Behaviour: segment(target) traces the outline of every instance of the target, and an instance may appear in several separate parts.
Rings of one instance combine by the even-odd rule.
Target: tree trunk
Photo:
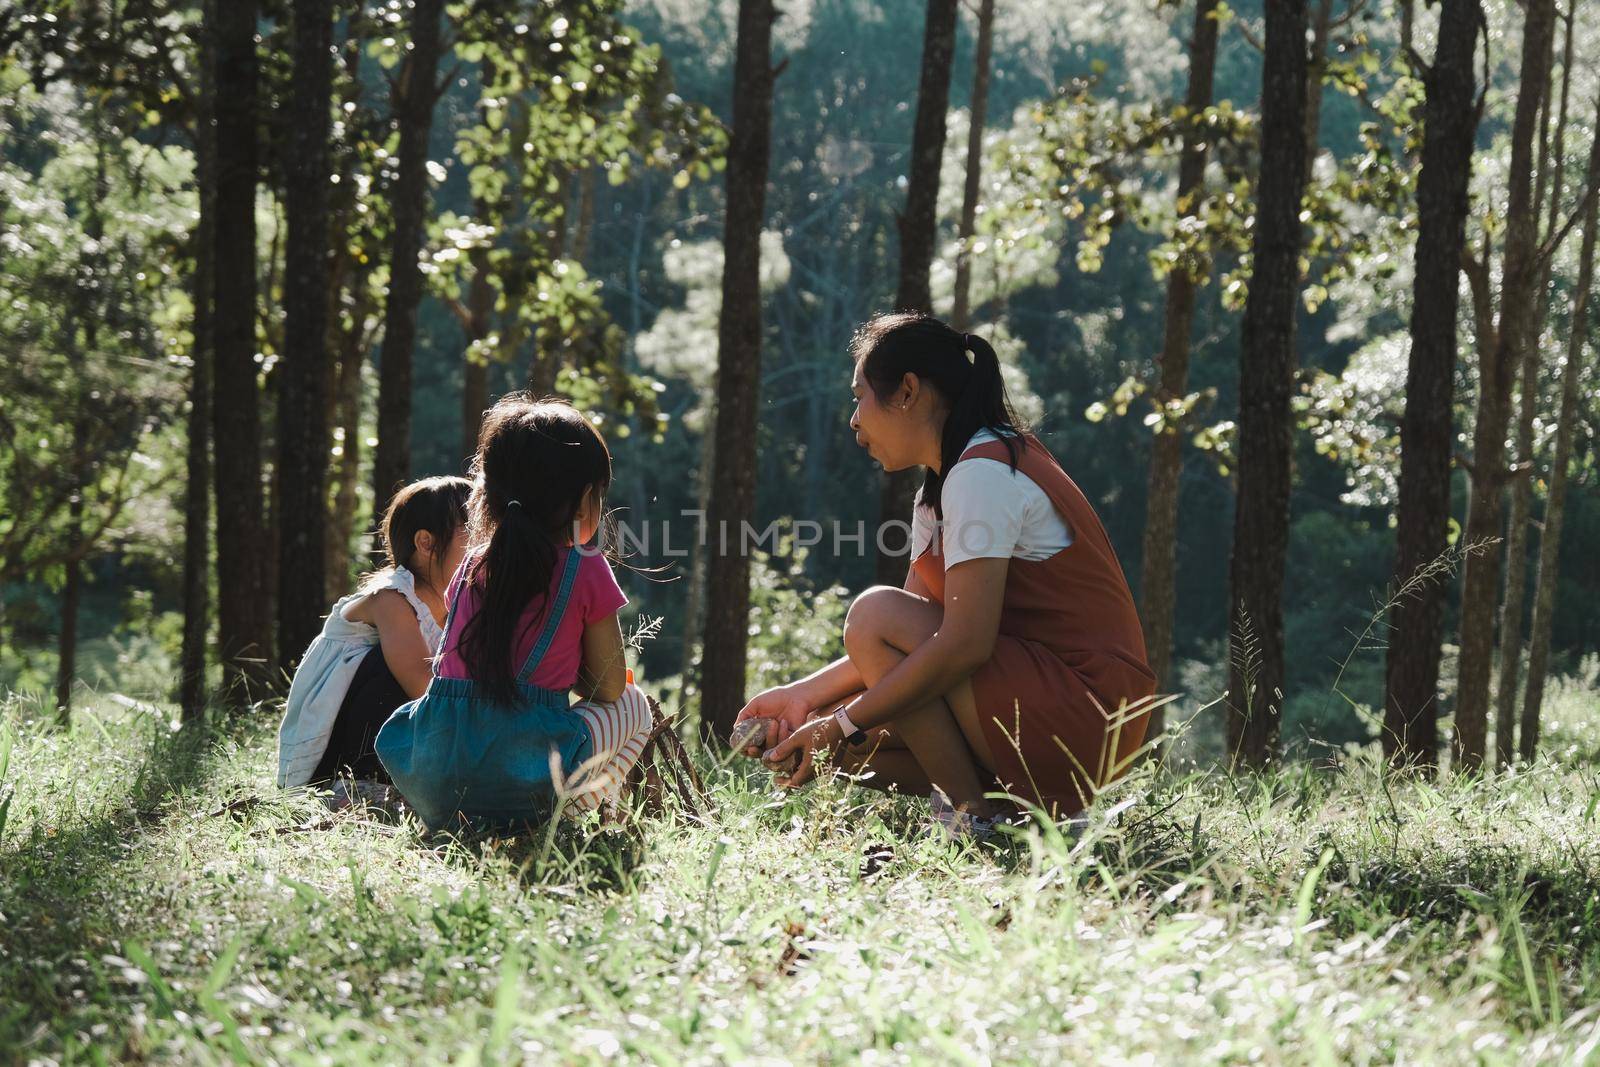
[[[463,326],[467,344],[463,370],[462,429],[461,451],[464,457],[471,457],[476,451],[484,413],[488,406],[489,368],[485,353],[473,351],[476,344],[488,336],[494,300],[494,291],[490,281],[490,269],[488,248],[474,248],[468,257],[473,273],[468,289]]]
[[[214,63],[215,0],[205,0],[198,40],[199,89],[194,135],[196,185],[200,212],[193,237],[194,273],[192,285],[194,307],[192,365],[188,390],[190,409],[188,415],[184,522],[183,607],[184,621],[180,660],[179,701],[183,721],[190,724],[203,716],[206,700],[206,651],[209,640],[209,610],[211,439],[214,339],[213,317],[215,196],[215,135],[212,127]]]
[[[1585,205],[1579,271],[1574,297],[1566,366],[1563,371],[1562,388],[1550,482],[1541,537],[1538,572],[1530,634],[1529,661],[1521,717],[1520,758],[1530,762],[1536,754],[1540,734],[1542,705],[1549,659],[1553,618],[1558,588],[1560,546],[1578,406],[1582,361],[1590,322],[1589,303],[1594,271],[1597,235],[1597,209],[1600,199],[1590,194]],[[1588,163],[1587,190],[1600,186],[1600,135],[1593,139]]]
[[[326,609],[325,536],[328,457],[325,384],[328,364],[330,132],[333,12],[331,0],[293,0],[293,76],[286,204],[288,223],[285,278],[285,346],[278,407],[280,556],[290,564],[279,568],[278,649],[280,666],[287,672],[320,630],[320,620]]]
[[[76,672],[77,627],[80,612],[82,577],[82,561],[75,556],[81,542],[82,524],[82,507],[81,496],[76,494],[69,506],[68,527],[69,550],[73,553],[65,563],[66,574],[61,601],[61,618],[58,639],[58,658],[55,700],[58,723],[64,727],[71,726],[72,696]]]
[[[956,36],[957,0],[928,0],[918,97],[911,150],[906,210],[898,219],[900,258],[895,309],[932,313],[930,270],[937,240],[937,197],[945,139],[951,68]],[[880,491],[880,523],[910,521],[917,481],[916,468],[885,474]],[[902,555],[876,550],[876,576],[878,583],[900,586],[907,572],[907,560]],[[875,542],[888,541],[894,548],[894,538],[875,538]]]
[[[1178,511],[1184,426],[1178,421],[1162,421],[1154,435],[1148,476],[1147,515],[1142,549],[1141,606],[1148,655],[1159,686],[1171,687],[1171,662],[1176,601],[1175,580]],[[1196,218],[1202,198],[1208,143],[1200,115],[1212,105],[1219,26],[1216,18],[1217,0],[1197,0],[1190,52],[1189,78],[1185,101],[1185,124],[1177,194],[1177,213],[1182,221]],[[1157,404],[1162,413],[1187,394],[1193,316],[1198,285],[1203,281],[1181,260],[1168,277]],[[1154,709],[1146,735],[1158,739],[1164,728],[1165,708]]]
[[[1553,0],[1528,0],[1517,105],[1513,124],[1498,337],[1481,362],[1471,475],[1471,494],[1466,531],[1468,543],[1497,540],[1502,536],[1503,493],[1508,477],[1505,443],[1513,375],[1529,345],[1537,342],[1538,252],[1538,206],[1532,197],[1533,145],[1542,100],[1549,82],[1553,28]],[[1454,752],[1459,769],[1477,771],[1485,755],[1490,669],[1493,655],[1496,596],[1500,582],[1501,553],[1494,550],[1469,555],[1464,564],[1461,600],[1460,659]]]
[[[1533,342],[1524,351],[1521,364],[1520,395],[1515,440],[1518,473],[1512,480],[1510,514],[1507,527],[1506,566],[1500,621],[1499,672],[1495,702],[1495,769],[1506,768],[1515,758],[1516,695],[1520,679],[1524,615],[1527,593],[1526,575],[1531,519],[1533,474],[1537,463],[1534,441],[1534,421],[1540,405],[1540,378],[1543,326],[1548,315],[1553,256],[1543,262],[1537,289],[1537,324],[1532,331]],[[1552,236],[1560,224],[1560,206],[1564,189],[1565,139],[1573,57],[1573,28],[1576,18],[1567,19],[1559,110],[1555,119],[1553,152],[1546,138],[1542,138],[1537,193],[1543,193],[1548,185],[1549,221],[1545,232]],[[1547,102],[1545,128],[1551,127]],[[1545,203],[1539,195],[1535,205]]]
[[[216,490],[219,645],[228,700],[249,701],[251,687],[264,686],[271,657],[271,624],[263,564],[268,545],[263,505],[260,405],[256,358],[256,246],[255,201],[258,162],[257,113],[256,0],[216,2],[215,136],[216,212],[213,255],[214,285],[215,390],[213,420]]]
[[[1306,0],[1267,0],[1262,92],[1261,153],[1251,279],[1242,330],[1238,435],[1238,487],[1231,568],[1233,620],[1230,629],[1229,749],[1235,763],[1259,767],[1268,761],[1277,743],[1284,669],[1282,589],[1288,537],[1292,446],[1290,400],[1295,361],[1294,344],[1302,242],[1300,215],[1306,175],[1305,113],[1307,101]]]
[[[103,205],[109,192],[104,149],[109,133],[103,125],[98,104],[92,110],[91,129],[95,145],[95,180],[85,219],[86,248],[80,255],[80,280],[73,298],[83,329],[83,345],[79,348],[74,337],[70,353],[73,361],[74,387],[70,459],[72,487],[67,520],[67,551],[59,633],[55,708],[62,727],[70,726],[76,667],[77,634],[81,602],[83,560],[86,553],[83,528],[84,500],[94,457],[88,454],[89,387],[86,355],[97,352],[102,308],[97,306],[102,287],[109,281],[104,276],[104,261],[100,246],[104,236]]]
[[[366,320],[371,312],[369,280],[364,270],[359,272],[352,285],[353,296],[349,329],[341,331],[339,338],[337,421],[342,430],[336,473],[338,479],[326,546],[328,598],[336,599],[345,594],[350,576],[350,547],[358,508],[362,442],[363,371],[366,353]]]
[[[1306,92],[1307,101],[1304,115],[1305,157],[1306,179],[1308,184],[1319,149],[1321,114],[1325,78],[1329,60],[1327,48],[1329,34],[1332,27],[1333,0],[1317,0],[1317,5],[1311,19],[1311,39],[1309,47]]]
[[[762,228],[769,158],[774,73],[769,55],[774,9],[772,0],[740,0],[734,89],[733,126],[728,154],[726,211],[711,489],[708,510],[708,570],[701,710],[703,732],[724,739],[744,701],[749,600],[749,559],[742,546],[741,525],[753,518],[756,494],[755,445],[758,430],[762,312],[759,282],[759,241]],[[729,530],[726,550],[720,545],[719,531]]]
[[[687,692],[694,678],[697,662],[695,652],[703,631],[707,545],[698,529],[690,548],[690,562],[685,598],[680,677],[680,699]],[[708,413],[708,427],[702,437],[700,461],[695,480],[695,505],[703,518],[708,513],[715,440],[713,429],[715,418],[714,410]]]
[[[1433,63],[1425,78],[1424,138],[1417,190],[1418,227],[1405,410],[1401,430],[1402,451],[1397,514],[1397,552],[1393,583],[1396,590],[1447,550],[1449,518],[1459,286],[1474,144],[1480,113],[1474,67],[1477,42],[1485,23],[1480,0],[1443,0],[1440,35]],[[1394,765],[1436,766],[1438,751],[1438,683],[1446,594],[1443,584],[1428,582],[1400,600],[1393,610],[1386,666],[1384,752]]]
[[[952,327],[959,331],[968,331],[970,324],[971,244],[974,236],[981,181],[983,135],[985,130],[993,44],[994,0],[981,0],[978,16],[978,33],[967,145],[964,191],[958,233],[959,243],[955,271]]]
[[[415,0],[412,16],[411,47],[395,85],[395,112],[399,125],[398,170],[393,196],[393,239],[380,366],[378,410],[378,442],[374,460],[374,515],[381,515],[395,492],[409,476],[413,358],[416,339],[417,309],[424,293],[419,262],[429,198],[426,165],[434,111],[439,92],[435,76],[443,48],[441,25],[442,0]]]

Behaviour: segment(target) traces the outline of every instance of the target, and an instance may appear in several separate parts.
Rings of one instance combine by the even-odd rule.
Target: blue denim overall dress
[[[375,744],[377,755],[414,811],[432,830],[447,826],[458,813],[477,823],[500,824],[530,820],[548,814],[559,784],[552,772],[568,778],[587,756],[592,742],[583,718],[570,710],[569,693],[535,686],[529,682],[550,646],[566,609],[582,553],[570,547],[541,632],[518,675],[516,706],[497,704],[474,680],[433,677],[424,696],[397,709],[379,731]],[[464,581],[451,602],[445,626],[447,644]]]

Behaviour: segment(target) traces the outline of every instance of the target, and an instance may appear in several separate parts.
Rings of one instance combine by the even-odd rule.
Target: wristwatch
[[[834,713],[833,717],[841,731],[845,742],[852,748],[858,747],[869,739],[867,733],[852,722],[847,713],[845,706],[841,705]]]

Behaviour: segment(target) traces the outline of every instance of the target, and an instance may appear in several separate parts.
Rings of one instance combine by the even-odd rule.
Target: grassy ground
[[[1573,1062],[1597,1057],[1600,981],[1600,776],[1591,764],[1547,765],[1490,783],[1385,784],[1357,754],[1335,769],[1294,768],[1268,780],[1199,775],[1127,782],[1080,838],[1032,832],[992,849],[949,846],[922,830],[922,806],[835,781],[786,799],[740,767],[708,770],[718,812],[706,825],[643,820],[641,842],[567,829],[533,839],[440,841],[354,813],[328,818],[313,800],[274,792],[268,721],[194,738],[170,729],[166,711],[100,699],[69,734],[47,732],[22,700],[0,709],[0,754],[10,807],[0,818],[0,1061],[559,1062],[883,1061],[994,1062]],[[1593,689],[1559,692],[1555,745],[1587,757],[1595,751]]]

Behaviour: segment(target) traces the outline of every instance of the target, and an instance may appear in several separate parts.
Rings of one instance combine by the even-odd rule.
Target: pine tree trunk
[[[1537,461],[1534,442],[1534,421],[1539,409],[1543,327],[1548,314],[1553,257],[1544,262],[1537,288],[1537,325],[1522,358],[1515,446],[1519,469],[1511,484],[1511,508],[1507,526],[1506,567],[1500,617],[1499,671],[1495,701],[1495,768],[1504,769],[1515,759],[1516,696],[1521,676],[1523,621],[1527,596],[1527,564],[1531,521],[1533,477]],[[1560,206],[1564,189],[1565,140],[1573,55],[1573,18],[1567,18],[1559,110],[1555,119],[1553,151],[1546,138],[1542,138],[1537,192],[1543,194],[1548,184],[1549,212],[1546,234],[1554,234],[1560,223]],[[1546,105],[1546,131],[1550,125],[1549,109]],[[1545,203],[1541,196],[1536,196],[1536,204]]]
[[[79,262],[82,279],[73,298],[83,329],[83,348],[72,345],[73,401],[70,462],[73,490],[68,505],[65,570],[58,641],[56,708],[60,725],[70,726],[76,667],[77,636],[81,602],[83,560],[86,553],[83,526],[83,496],[88,487],[93,458],[88,452],[89,387],[85,355],[97,352],[102,307],[97,306],[100,287],[107,283],[100,245],[104,236],[104,220],[101,208],[109,194],[104,150],[109,131],[104,128],[98,103],[92,110],[91,131],[95,146],[95,181],[86,214],[85,235],[88,240]]]
[[[489,277],[490,268],[488,248],[474,248],[470,254],[469,261],[473,271],[467,295],[464,331],[468,343],[463,368],[462,431],[461,449],[463,457],[471,457],[476,451],[484,413],[488,406],[489,368],[485,354],[472,351],[475,345],[489,335],[494,299],[494,290]]]
[[[1152,442],[1142,556],[1141,603],[1147,651],[1159,686],[1170,688],[1176,596],[1175,579],[1178,513],[1184,425],[1175,420],[1160,424]],[[1217,0],[1197,0],[1190,52],[1189,80],[1184,104],[1186,115],[1176,205],[1180,219],[1194,219],[1199,209],[1203,191],[1208,142],[1199,116],[1212,105],[1218,36]],[[1180,262],[1168,277],[1158,392],[1155,401],[1162,411],[1185,397],[1188,387],[1192,324],[1199,279]],[[1165,708],[1154,709],[1146,736],[1159,738],[1164,728]]]
[[[1397,514],[1397,552],[1393,583],[1396,589],[1448,549],[1459,285],[1473,152],[1480,112],[1474,66],[1477,42],[1485,24],[1480,0],[1444,0],[1437,51],[1425,83],[1424,138],[1417,192],[1419,218],[1405,410],[1401,430],[1402,453]],[[1438,753],[1438,685],[1446,594],[1443,584],[1429,582],[1401,600],[1393,610],[1386,666],[1384,752],[1394,765],[1436,766]]]
[[[1238,488],[1231,567],[1232,615],[1230,630],[1229,750],[1235,763],[1260,767],[1271,758],[1277,741],[1284,672],[1282,589],[1288,537],[1292,447],[1290,399],[1295,362],[1295,331],[1303,235],[1300,214],[1306,174],[1305,112],[1307,103],[1306,0],[1267,0],[1262,92],[1261,157],[1251,279],[1242,331],[1238,433]]]
[[[1530,633],[1530,652],[1521,718],[1520,759],[1531,761],[1537,752],[1541,726],[1542,704],[1549,662],[1553,618],[1558,590],[1560,547],[1578,407],[1582,362],[1591,319],[1589,305],[1595,263],[1599,198],[1592,195],[1586,201],[1578,278],[1574,295],[1566,365],[1562,374],[1562,388],[1550,482],[1540,543],[1538,572]],[[1593,139],[1588,164],[1587,189],[1600,187],[1600,135]],[[1600,123],[1600,107],[1596,117]]]
[[[970,326],[971,245],[975,232],[976,215],[981,189],[982,145],[986,122],[993,42],[994,0],[981,0],[978,16],[978,33],[967,145],[965,177],[958,235],[960,241],[956,264],[951,324],[955,330],[966,332]]]
[[[345,594],[350,577],[350,547],[359,506],[359,486],[361,478],[363,371],[366,360],[365,323],[371,311],[370,282],[364,271],[359,271],[352,285],[353,296],[349,328],[339,332],[336,422],[342,431],[336,471],[337,483],[326,546],[328,598],[336,599]]]
[[[900,258],[895,309],[932,313],[930,270],[937,241],[937,198],[945,139],[950,77],[956,34],[957,0],[928,0],[918,97],[910,159],[906,209],[898,219]],[[880,494],[880,525],[894,521],[909,523],[918,479],[917,469],[884,474]],[[903,554],[876,550],[876,578],[879,583],[900,586],[909,566]],[[887,536],[874,540],[898,549],[899,538]]]
[[[742,546],[742,524],[753,519],[756,500],[756,443],[760,397],[762,310],[759,283],[760,249],[769,161],[774,73],[769,55],[774,12],[772,0],[740,0],[735,72],[733,125],[727,164],[727,192],[711,488],[708,504],[707,588],[702,669],[702,731],[724,740],[744,700],[749,602],[749,559]],[[727,550],[722,550],[719,532],[728,529]]]
[[[412,13],[411,46],[395,88],[395,112],[399,127],[398,172],[393,194],[393,238],[380,365],[377,447],[374,460],[374,515],[382,514],[393,494],[409,478],[412,401],[412,368],[416,336],[418,306],[424,293],[418,260],[422,247],[429,197],[426,165],[434,111],[440,88],[436,84],[437,68],[443,49],[441,18],[443,0],[416,0]]]
[[[192,723],[203,715],[206,702],[206,674],[210,600],[209,592],[211,493],[211,433],[214,343],[212,306],[214,277],[215,135],[212,126],[214,59],[215,0],[205,0],[197,44],[199,75],[194,137],[196,183],[199,202],[199,216],[193,236],[194,275],[191,281],[194,305],[192,367],[188,390],[190,409],[188,414],[184,524],[184,558],[182,582],[184,623],[180,659],[179,701],[183,722]]]
[[[293,49],[293,89],[286,194],[288,221],[285,280],[285,343],[278,408],[280,555],[292,564],[280,567],[278,606],[278,663],[288,672],[317,633],[326,608],[325,549],[328,436],[325,389],[328,364],[330,132],[333,17],[332,0],[294,0],[292,15]]]
[[[228,700],[249,701],[252,688],[264,687],[271,658],[271,626],[263,563],[268,546],[263,504],[260,399],[256,361],[256,251],[255,200],[258,163],[256,20],[256,0],[217,0],[216,12],[216,65],[214,85],[216,203],[213,258],[214,290],[215,386],[213,416],[216,517],[219,645]]]
[[[1508,478],[1505,443],[1513,375],[1529,345],[1537,343],[1539,263],[1537,253],[1539,208],[1532,195],[1534,138],[1542,101],[1549,84],[1553,27],[1553,0],[1527,0],[1519,92],[1513,126],[1498,339],[1481,362],[1471,475],[1471,496],[1465,535],[1469,544],[1499,539],[1502,535],[1503,494]],[[1477,771],[1485,755],[1490,670],[1493,656],[1496,598],[1500,582],[1501,553],[1494,549],[1468,556],[1464,566],[1461,598],[1460,669],[1453,750],[1459,769]]]

